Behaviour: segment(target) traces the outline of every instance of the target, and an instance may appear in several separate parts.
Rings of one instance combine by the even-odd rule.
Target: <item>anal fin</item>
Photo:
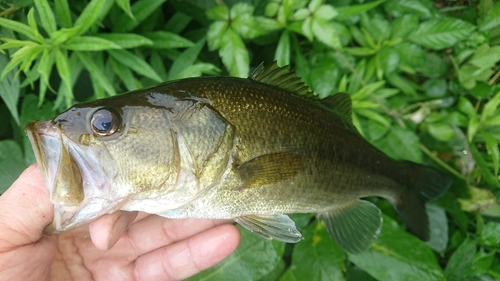
[[[295,243],[301,241],[303,238],[300,232],[296,228],[294,221],[290,219],[287,215],[281,214],[275,214],[273,215],[249,215],[241,217],[236,218],[235,221],[250,231],[259,235],[267,239],[276,240],[289,243]]]
[[[345,252],[352,254],[356,254],[364,251],[369,248],[379,234],[382,223],[381,211],[372,203],[364,200],[357,200],[352,203],[344,207],[340,208],[324,213],[319,214],[320,218],[324,220],[328,233]]]

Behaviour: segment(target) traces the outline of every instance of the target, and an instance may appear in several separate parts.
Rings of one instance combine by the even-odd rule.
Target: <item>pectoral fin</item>
[[[273,215],[250,215],[242,217],[236,218],[235,221],[250,231],[255,233],[267,239],[272,239],[284,242],[291,243],[295,243],[301,241],[303,238],[300,232],[296,229],[294,221],[290,219],[287,215],[281,214],[277,214]]]
[[[319,214],[320,218],[324,220],[328,233],[345,252],[355,254],[362,252],[369,248],[379,234],[382,223],[381,211],[375,205],[370,202],[362,200],[358,200],[342,208],[333,210],[329,212]]]
[[[243,188],[256,187],[283,181],[296,175],[303,167],[303,162],[302,157],[296,154],[283,152],[283,153],[268,154],[256,157],[242,164],[236,166],[236,169],[240,175],[244,182]]]

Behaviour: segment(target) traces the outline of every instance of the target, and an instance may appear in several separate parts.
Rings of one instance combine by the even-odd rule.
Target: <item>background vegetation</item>
[[[23,130],[27,122],[36,119],[48,119],[77,102],[105,97],[174,79],[204,75],[228,75],[244,77],[261,62],[269,64],[276,60],[281,65],[290,64],[309,86],[322,98],[340,91],[348,92],[353,100],[353,118],[356,126],[368,140],[394,158],[411,160],[438,167],[455,177],[451,190],[428,207],[432,228],[432,241],[424,243],[408,233],[388,202],[372,198],[384,213],[383,229],[373,247],[360,255],[345,255],[328,236],[323,225],[309,215],[293,215],[306,240],[294,245],[264,240],[243,230],[243,239],[237,251],[223,263],[196,276],[193,280],[500,280],[500,213],[499,198],[500,132],[500,3],[493,0],[466,1],[396,0],[365,1],[277,0],[218,1],[112,0],[0,0],[0,98],[0,193],[35,159]]]

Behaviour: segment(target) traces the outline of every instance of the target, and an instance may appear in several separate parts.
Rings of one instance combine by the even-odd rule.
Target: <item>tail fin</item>
[[[396,199],[395,207],[402,219],[404,220],[411,232],[421,239],[425,241],[429,240],[429,224],[427,214],[425,208],[425,203],[442,195],[447,190],[451,183],[451,178],[446,174],[431,167],[407,161],[403,161],[405,171],[406,179],[404,179],[406,188],[399,195]]]

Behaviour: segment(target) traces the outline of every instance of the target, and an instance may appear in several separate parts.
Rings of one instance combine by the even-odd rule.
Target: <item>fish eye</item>
[[[105,108],[100,109],[93,113],[91,121],[91,125],[92,129],[96,135],[101,136],[108,136],[114,134],[118,129],[121,122],[117,114]]]

